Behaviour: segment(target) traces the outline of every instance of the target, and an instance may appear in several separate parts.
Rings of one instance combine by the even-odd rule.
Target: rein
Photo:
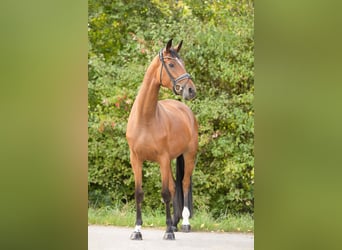
[[[183,80],[186,79],[191,79],[191,75],[187,73],[185,73],[181,75],[175,79],[171,74],[168,68],[165,63],[163,53],[163,49],[161,49],[159,53],[159,58],[162,63],[162,65],[160,73],[160,83],[162,83],[162,71],[163,67],[165,68],[168,75],[173,84],[174,90],[176,87],[177,91],[181,88],[180,86],[176,86],[178,82]],[[169,57],[166,58],[170,59],[174,59],[175,58]]]

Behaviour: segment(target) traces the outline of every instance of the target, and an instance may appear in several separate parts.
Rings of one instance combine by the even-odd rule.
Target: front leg
[[[168,188],[162,190],[162,196],[166,206],[166,231],[164,235],[164,239],[167,240],[174,240],[175,238],[174,231],[173,231],[171,215],[170,208],[171,195]]]
[[[142,188],[136,188],[135,192],[136,206],[136,219],[135,228],[133,232],[130,237],[131,240],[142,240],[141,227],[143,223],[142,219],[141,206],[143,200],[143,196],[144,194]]]
[[[142,218],[141,207],[144,195],[144,193],[142,187],[142,162],[138,161],[137,159],[133,157],[132,152],[131,155],[131,162],[135,180],[135,190],[136,210],[136,219],[135,228],[133,232],[130,237],[131,240],[142,240],[141,227],[143,223]]]
[[[166,231],[164,235],[163,239],[168,240],[175,240],[174,229],[173,231],[172,222],[170,208],[170,204],[172,199],[173,199],[175,191],[174,182],[172,175],[171,168],[170,160],[168,159],[167,159],[163,162],[161,162],[160,166],[162,182],[162,190],[161,194],[166,207]]]

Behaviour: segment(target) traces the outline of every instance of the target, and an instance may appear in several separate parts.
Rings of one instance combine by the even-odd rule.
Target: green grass
[[[247,214],[233,215],[225,215],[215,220],[208,212],[195,211],[194,216],[190,220],[192,231],[202,231],[225,232],[237,232],[254,233],[254,221],[251,215]],[[120,208],[122,209],[107,207],[101,208],[88,208],[88,224],[105,225],[111,225],[129,227],[134,227],[135,219],[135,212],[132,208],[126,207]],[[164,211],[159,211],[143,210],[143,220],[144,222],[143,227],[158,228],[165,228],[165,215]]]

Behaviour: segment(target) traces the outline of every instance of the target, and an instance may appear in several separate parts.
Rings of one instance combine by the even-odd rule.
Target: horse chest
[[[160,148],[160,145],[163,145],[167,139],[166,136],[161,135],[163,134],[154,134],[149,131],[143,132],[145,131],[138,131],[140,132],[135,138],[135,145],[142,148]]]
[[[139,155],[146,160],[156,160],[157,157],[162,154],[165,149],[167,145],[165,144],[167,140],[165,136],[153,134],[150,132],[143,129],[139,129],[134,135],[128,136],[128,142],[130,146],[130,147],[135,154]],[[165,145],[166,146],[162,147],[161,146],[161,145]]]

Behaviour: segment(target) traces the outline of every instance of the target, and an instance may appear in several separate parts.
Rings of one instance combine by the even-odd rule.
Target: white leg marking
[[[188,208],[186,207],[184,207],[182,212],[183,222],[182,220],[182,225],[190,225],[189,220],[190,212]]]
[[[140,232],[141,230],[141,225],[136,225],[134,231],[135,232]]]

